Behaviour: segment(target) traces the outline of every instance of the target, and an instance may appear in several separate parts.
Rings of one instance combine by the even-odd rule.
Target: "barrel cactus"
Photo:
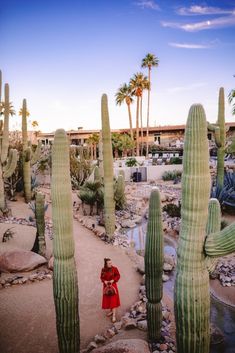
[[[69,154],[69,148],[68,139],[65,131],[61,129],[56,131],[52,153],[52,213],[54,236],[53,242],[54,264],[53,286],[54,298],[56,313],[56,320],[59,349],[59,353],[78,353],[80,344],[79,322],[78,301],[78,288],[77,273],[74,255],[73,223],[72,208],[72,195],[70,175]]]
[[[207,135],[207,125],[204,110],[201,105],[193,105],[190,109],[186,126],[183,163],[181,225],[179,244],[177,254],[177,267],[174,293],[175,297],[174,303],[175,307],[177,348],[180,353],[209,353],[209,345],[210,341],[209,332],[209,318],[210,308],[209,285],[209,273],[207,267],[208,259],[225,255],[235,251],[235,223],[223,229],[206,235],[206,229],[208,214],[208,208],[210,189],[209,154]]]
[[[162,277],[163,271],[163,233],[162,222],[161,199],[159,190],[157,188],[153,188],[150,198],[149,209],[149,216],[147,228],[145,251],[145,268],[146,294],[148,299],[147,306],[147,313],[148,335],[150,341],[158,340],[161,336],[162,314],[162,310],[161,301],[163,293]]]
[[[106,233],[109,239],[112,239],[115,229],[115,208],[114,195],[113,158],[112,151],[111,136],[109,120],[108,106],[108,102],[107,95],[103,93],[101,104],[102,126],[103,157],[104,179],[104,213],[105,225]]]
[[[4,184],[4,179],[11,177],[15,170],[17,165],[18,153],[16,149],[9,149],[9,115],[10,111],[9,92],[9,85],[5,83],[4,90],[4,122],[0,124],[0,154],[1,158],[0,163],[0,209],[5,215],[8,212],[5,195]],[[0,84],[1,87],[1,81]],[[1,107],[2,110],[2,104]]]
[[[26,99],[23,100],[22,111],[22,129],[23,151],[23,172],[24,190],[25,200],[27,203],[31,201],[32,194],[31,191],[31,166],[37,162],[40,157],[41,151],[41,142],[39,142],[35,151],[33,151],[31,146],[30,145],[28,140],[27,123],[27,104]]]

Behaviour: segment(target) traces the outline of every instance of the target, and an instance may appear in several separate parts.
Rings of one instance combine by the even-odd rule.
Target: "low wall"
[[[179,170],[181,171],[183,170],[183,166],[182,164],[180,165],[163,165],[151,166],[147,166],[145,167],[147,170],[147,181],[161,179],[164,172],[167,171]],[[123,170],[125,173],[125,181],[130,181],[132,174],[139,168],[133,167],[120,167],[118,168],[114,168],[114,175],[116,176],[118,175],[120,170]],[[141,171],[143,167],[142,167],[138,170]]]

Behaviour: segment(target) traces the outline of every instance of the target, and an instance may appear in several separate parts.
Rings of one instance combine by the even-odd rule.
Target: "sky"
[[[109,100],[109,108],[111,128],[128,128],[128,117],[126,104],[120,107],[115,104],[115,94],[120,85],[127,81],[137,72],[142,71],[147,75],[147,70],[141,69],[141,62],[146,53],[154,53],[159,59],[159,66],[152,69],[152,81],[150,119],[150,126],[185,124],[190,106],[195,103],[203,103],[208,121],[215,122],[217,115],[217,104],[219,87],[224,87],[226,96],[235,85],[235,4],[234,0],[212,1],[120,0],[1,0],[0,23],[1,47],[0,67],[4,81],[10,83],[10,99],[18,113],[24,97],[26,98],[31,121],[38,120],[40,131],[47,132],[53,131],[58,128],[73,129],[80,127],[87,129],[101,129],[101,95],[107,92]],[[226,103],[226,121],[234,121],[230,106]],[[145,93],[143,106],[144,120],[146,122],[146,109],[147,93]],[[19,124],[20,118],[16,116],[11,119],[11,127]],[[135,103],[131,106],[135,127]]]

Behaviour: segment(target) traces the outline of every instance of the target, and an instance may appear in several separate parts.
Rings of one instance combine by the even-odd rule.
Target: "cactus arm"
[[[52,153],[52,214],[54,234],[53,244],[54,260],[53,290],[56,313],[56,320],[59,349],[59,353],[79,353],[80,343],[78,306],[78,292],[77,273],[74,256],[73,224],[72,217],[72,195],[70,175],[69,154],[69,149],[68,140],[65,130],[56,130]]]
[[[212,132],[214,133],[215,141],[216,145],[218,148],[221,147],[220,131],[220,130],[219,126],[212,124],[208,122],[207,123],[207,129]]]
[[[102,123],[102,130],[103,152],[103,156],[104,178],[104,209],[105,227],[107,236],[112,240],[115,229],[115,210],[114,193],[113,170],[113,158],[112,151],[111,136],[109,120],[108,106],[107,95],[103,94],[101,103]]]
[[[33,165],[39,160],[41,153],[42,142],[40,141],[39,141],[36,148],[35,152],[32,152],[31,163],[31,165]]]
[[[1,163],[3,164],[6,162],[8,154],[9,142],[9,85],[7,84],[5,84],[4,90],[5,98],[4,105],[5,103],[4,110],[4,123],[2,139],[1,158]]]
[[[233,252],[235,252],[235,222],[225,228],[221,231],[214,233],[210,234],[206,237],[205,244],[205,252],[208,256],[215,257],[219,257],[227,255]]]
[[[208,205],[210,190],[209,153],[207,134],[207,125],[204,110],[201,105],[193,105],[190,109],[186,126],[184,150],[183,165],[182,190],[182,207],[181,211],[182,219],[179,243],[177,253],[177,267],[174,293],[175,297],[174,301],[176,324],[177,350],[181,353],[209,353],[209,345],[210,341],[209,332],[209,316],[210,308],[209,285],[209,274],[206,267],[205,256],[203,250],[205,239],[205,233],[208,211]]]
[[[14,172],[17,166],[18,156],[18,151],[15,149],[10,149],[9,151],[9,155],[7,164],[4,168],[3,177],[6,178],[10,178]]]
[[[209,204],[208,217],[206,229],[206,234],[208,235],[212,233],[219,232],[221,228],[221,213],[220,204],[218,200],[214,198],[211,198]],[[218,261],[217,258],[210,257],[206,257],[206,263],[209,273],[212,273],[214,270]]]
[[[146,294],[148,299],[147,306],[147,313],[148,335],[150,341],[159,339],[161,335],[162,315],[161,301],[163,293],[162,277],[163,269],[163,232],[162,225],[161,202],[160,193],[157,188],[153,188],[150,198],[149,211],[149,217],[147,229],[145,251],[145,265],[146,287]]]

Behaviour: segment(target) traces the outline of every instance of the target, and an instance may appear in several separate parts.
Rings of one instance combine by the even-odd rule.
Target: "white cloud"
[[[169,44],[169,45],[176,48],[189,49],[205,49],[212,48],[212,45],[211,44],[205,45],[201,44],[185,43],[176,43],[172,42],[170,43]]]
[[[224,9],[216,7],[209,7],[205,6],[193,5],[193,6],[186,8],[188,7],[182,7],[177,10],[177,13],[181,15],[219,15],[230,14],[234,14],[235,9],[231,10]]]
[[[144,1],[146,0],[139,0],[139,1],[135,3],[135,4],[143,9],[149,9],[156,10],[160,10],[160,8],[158,4],[154,1],[148,0]]]
[[[202,83],[196,83],[185,86],[179,86],[171,88],[168,89],[168,92],[171,93],[176,93],[180,92],[189,91],[199,88],[204,87],[208,84],[204,82],[200,82]]]
[[[181,29],[187,32],[195,32],[203,30],[212,29],[222,28],[226,27],[235,26],[235,12],[233,15],[224,17],[220,17],[215,19],[199,22],[189,23],[184,24],[176,22],[163,22],[161,23],[163,27],[165,27]]]

